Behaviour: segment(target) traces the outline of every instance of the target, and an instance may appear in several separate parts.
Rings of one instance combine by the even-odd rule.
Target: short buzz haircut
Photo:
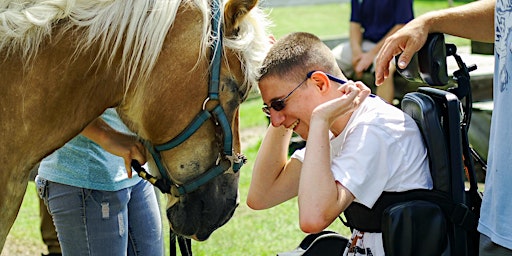
[[[279,40],[272,46],[263,62],[260,72],[259,80],[269,76],[281,76],[299,81],[304,79],[305,75],[310,71],[317,70],[340,76],[340,72],[335,59],[330,49],[316,36],[312,34],[303,32],[295,32],[287,35]]]

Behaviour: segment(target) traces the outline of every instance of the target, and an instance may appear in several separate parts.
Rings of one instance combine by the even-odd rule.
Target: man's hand
[[[425,23],[424,19],[418,18],[413,20],[392,35],[387,38],[376,59],[375,76],[375,83],[380,86],[389,75],[389,64],[393,57],[401,53],[402,53],[397,63],[400,68],[406,68],[414,55],[425,43],[429,32],[429,28]]]
[[[360,106],[360,105],[372,91],[363,83],[359,81],[357,82],[349,81],[341,86],[337,89],[342,93],[340,97],[329,101],[322,104],[316,107],[313,112],[313,117],[320,118],[327,120],[330,125],[331,123],[339,117],[348,113],[352,112]]]

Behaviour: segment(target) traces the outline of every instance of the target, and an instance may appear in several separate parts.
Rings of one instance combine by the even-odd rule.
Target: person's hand
[[[356,78],[361,78],[364,71],[365,72],[371,66],[374,60],[375,56],[373,53],[369,52],[364,52],[366,53],[362,53],[360,57],[358,62],[354,66],[354,71],[356,75]]]
[[[128,176],[130,178],[132,177],[131,164],[131,160],[136,160],[142,165],[146,164],[145,148],[136,136],[126,134],[115,131],[109,133],[109,136],[108,136],[98,144],[106,151],[112,154],[123,158]]]
[[[362,72],[357,71],[356,72],[355,67],[357,67],[363,56],[363,51],[353,50],[352,55],[352,59],[351,61],[354,72],[354,74],[353,74],[355,79],[360,79],[362,75]]]
[[[328,121],[329,125],[330,124],[339,117],[348,113],[352,112],[360,106],[360,105],[372,91],[363,83],[359,81],[357,82],[349,81],[341,86],[337,89],[342,93],[340,97],[334,99],[324,103],[316,107],[313,112],[313,117],[320,118]]]
[[[128,176],[130,178],[132,177],[131,164],[131,160],[136,160],[142,165],[146,163],[145,150],[144,145],[140,142],[136,136],[126,134],[119,132],[111,127],[101,118],[96,118],[80,133],[99,145],[106,151],[112,154],[123,158]]]
[[[389,64],[393,57],[401,53],[402,53],[397,63],[400,69],[406,68],[414,55],[425,43],[429,32],[429,28],[424,20],[417,18],[408,23],[403,27],[385,40],[384,44],[376,58],[375,77],[375,84],[380,86],[389,75]]]

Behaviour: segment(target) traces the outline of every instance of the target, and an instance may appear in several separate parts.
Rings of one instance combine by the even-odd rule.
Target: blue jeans
[[[512,255],[512,250],[509,249],[497,244],[493,242],[490,238],[483,234],[480,234],[480,238],[479,253],[480,256],[508,256]]]
[[[141,181],[134,186],[117,191],[103,191],[80,188],[48,181],[36,176],[36,183],[40,196],[45,202],[53,218],[62,250],[63,255],[92,255],[96,256],[146,255],[153,256],[163,255],[163,236],[160,212],[155,193],[151,184],[146,181]]]

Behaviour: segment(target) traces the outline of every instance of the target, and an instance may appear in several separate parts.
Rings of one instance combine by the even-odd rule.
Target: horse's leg
[[[0,241],[0,249],[3,248],[5,242],[8,234],[17,216],[20,207],[28,184],[27,179],[27,175],[18,173],[12,170],[4,170],[6,169],[0,171]]]

